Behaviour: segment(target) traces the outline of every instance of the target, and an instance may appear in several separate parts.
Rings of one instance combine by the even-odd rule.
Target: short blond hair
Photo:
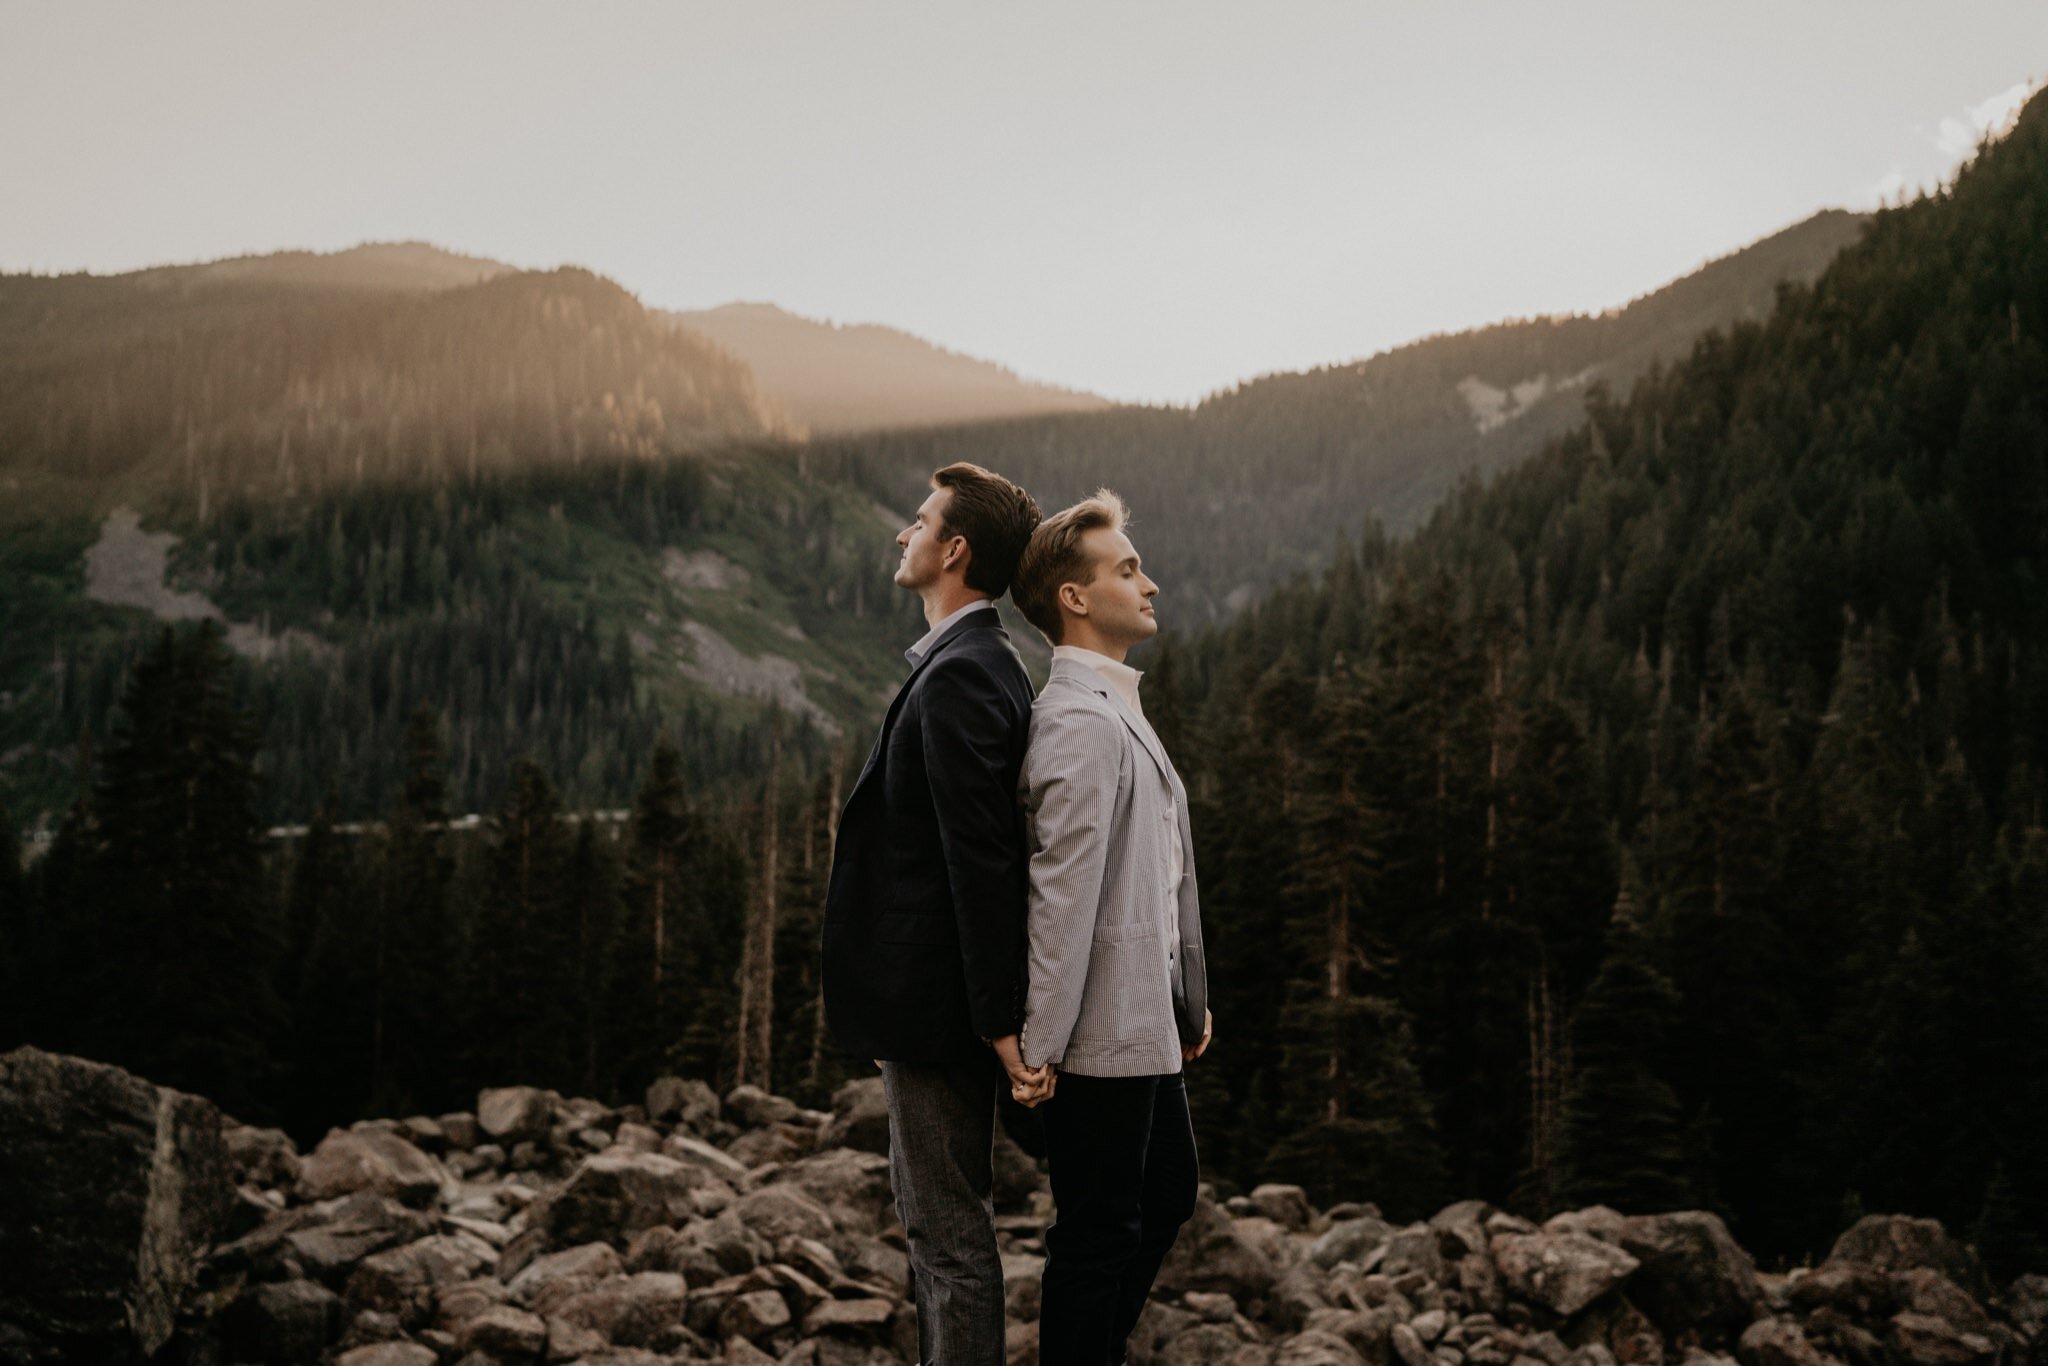
[[[1089,531],[1101,528],[1122,531],[1129,521],[1129,510],[1122,497],[1108,488],[1101,488],[1088,498],[1040,521],[1024,550],[1011,585],[1012,600],[1029,622],[1052,644],[1059,645],[1064,628],[1058,600],[1058,588],[1070,582],[1085,586],[1093,581],[1096,567],[1081,550],[1081,538]]]

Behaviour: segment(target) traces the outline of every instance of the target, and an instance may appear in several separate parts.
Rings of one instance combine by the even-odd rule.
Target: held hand
[[[1211,1041],[1213,1026],[1213,1014],[1205,1008],[1204,1026],[1202,1037],[1197,1045],[1182,1047],[1184,1063],[1203,1056]]]
[[[997,1056],[1010,1080],[1012,1098],[1030,1109],[1054,1095],[1055,1077],[1053,1065],[1049,1062],[1038,1068],[1029,1068],[1023,1063],[1019,1036],[1012,1034],[996,1039],[993,1043]]]

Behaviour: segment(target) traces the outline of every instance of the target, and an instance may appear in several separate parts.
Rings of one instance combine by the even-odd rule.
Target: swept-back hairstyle
[[[963,461],[945,466],[931,474],[931,487],[951,489],[952,494],[939,531],[944,538],[959,535],[967,541],[971,553],[964,579],[966,586],[998,599],[1009,590],[1023,551],[1040,519],[1040,510],[1034,499],[1017,484],[978,465]]]
[[[1012,600],[1031,624],[1054,645],[1060,644],[1064,626],[1058,602],[1058,589],[1065,583],[1089,584],[1094,580],[1095,566],[1080,548],[1083,535],[1093,529],[1124,530],[1129,518],[1127,505],[1116,492],[1104,487],[1090,497],[1041,521],[1025,549],[1012,586]]]

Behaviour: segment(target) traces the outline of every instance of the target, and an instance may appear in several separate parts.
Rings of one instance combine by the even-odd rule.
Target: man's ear
[[[942,562],[942,567],[948,571],[957,566],[964,572],[966,568],[971,562],[971,544],[962,536],[955,536],[948,542],[948,549]]]
[[[1078,616],[1088,616],[1088,607],[1081,586],[1070,581],[1060,585],[1058,592],[1058,603],[1066,610]]]

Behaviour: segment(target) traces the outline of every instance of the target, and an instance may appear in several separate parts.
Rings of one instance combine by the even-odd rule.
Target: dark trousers
[[[1047,1231],[1040,1325],[1040,1360],[1048,1366],[1111,1366],[1124,1360],[1125,1348],[1165,1256],[1195,1208],[1199,1171],[1183,1074],[1108,1078],[1061,1072],[1054,1097],[1041,1106],[1057,1220]]]
[[[907,1236],[921,1360],[924,1366],[1005,1366],[1005,1302],[1001,1262],[993,1223],[992,1148],[1000,1066],[988,1052],[970,1061],[946,1064],[919,1064],[885,1061],[882,1069],[890,1123],[890,1174],[897,1210]]]

